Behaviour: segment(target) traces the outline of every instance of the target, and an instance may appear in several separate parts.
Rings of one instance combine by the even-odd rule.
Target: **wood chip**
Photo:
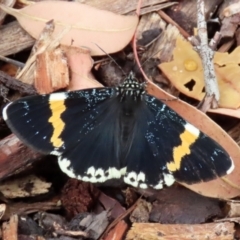
[[[2,226],[2,240],[18,240],[18,235],[17,237],[18,229],[18,216],[16,215],[14,215],[10,218],[9,222],[4,222]]]
[[[131,229],[126,236],[126,240],[136,240],[134,239],[143,240],[151,240],[155,239],[162,240],[171,240],[175,239],[182,240],[200,240],[204,239],[219,240],[219,239],[224,240],[230,240],[234,239],[234,223],[230,223],[226,222],[227,223],[211,223],[207,224],[185,225],[166,225],[150,223],[134,223]]]
[[[28,197],[32,197],[38,195],[47,193],[52,184],[45,181],[34,175],[29,175],[21,178],[19,178],[12,180],[5,181],[5,182],[0,184],[0,190],[4,197],[12,199],[17,198]]]

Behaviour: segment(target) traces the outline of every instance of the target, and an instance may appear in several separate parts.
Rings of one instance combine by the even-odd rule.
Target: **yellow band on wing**
[[[180,136],[181,141],[181,145],[174,147],[173,152],[173,161],[167,164],[167,167],[169,171],[173,172],[180,169],[182,158],[183,160],[183,157],[191,153],[190,146],[197,140],[198,136],[198,134],[191,133],[186,127],[185,130]]]
[[[66,108],[64,104],[64,101],[59,101],[49,101],[49,106],[52,112],[52,116],[49,118],[48,122],[50,122],[52,124],[53,128],[53,133],[51,139],[51,143],[52,143],[54,147],[61,147],[63,143],[62,139],[59,137],[63,130],[65,125],[61,118],[61,114],[66,110]]]

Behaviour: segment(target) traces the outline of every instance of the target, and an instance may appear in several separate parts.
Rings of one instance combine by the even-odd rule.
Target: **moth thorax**
[[[127,80],[124,83],[116,88],[116,94],[120,97],[121,101],[131,100],[133,101],[137,101],[141,100],[143,95],[145,92],[143,85],[138,83],[139,82]]]

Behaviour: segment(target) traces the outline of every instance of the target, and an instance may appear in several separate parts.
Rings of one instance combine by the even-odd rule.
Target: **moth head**
[[[116,89],[116,94],[121,97],[121,100],[125,98],[126,97],[130,97],[135,101],[142,98],[142,97],[145,93],[145,83],[139,83],[135,76],[135,74],[131,71],[124,81],[123,84],[119,85]]]

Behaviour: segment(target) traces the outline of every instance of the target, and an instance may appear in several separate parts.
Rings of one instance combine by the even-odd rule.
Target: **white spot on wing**
[[[158,184],[152,187],[155,189],[162,189],[163,187],[163,181],[161,179]]]
[[[185,129],[197,137],[198,137],[200,133],[199,129],[195,127],[189,123],[186,123],[185,125]]]
[[[149,186],[145,183],[140,183],[139,187],[142,189],[147,189],[148,187]]]
[[[127,184],[131,185],[135,187],[141,187],[141,183],[143,187],[144,189],[146,184],[144,185],[143,185],[145,181],[145,174],[142,172],[141,171],[138,175],[136,172],[131,172],[127,174],[128,175],[124,177],[124,182]]]
[[[56,93],[50,94],[49,99],[51,101],[56,101],[63,100],[67,99],[68,95],[66,92],[59,92],[61,93]]]
[[[163,172],[164,182],[167,186],[171,186],[175,181],[175,180],[172,174],[168,174],[164,173]]]
[[[52,150],[54,151],[50,152],[51,155],[59,156],[63,154],[62,153],[56,150]],[[46,137],[46,136],[45,135],[45,137]],[[61,160],[62,160],[62,159],[61,158]]]
[[[106,181],[110,179],[118,179],[122,177],[126,172],[126,168],[118,169],[113,167],[108,169],[105,171],[101,168],[95,169],[93,166],[87,169],[85,173],[83,175],[79,175],[74,172],[74,170],[70,167],[71,163],[71,161],[67,159],[59,157],[58,160],[59,165],[62,171],[68,175],[69,177],[74,178],[88,182],[97,183],[101,183]],[[62,154],[57,151],[54,151],[50,153],[52,154],[55,155],[60,155]]]
[[[71,163],[68,159],[64,158],[65,159],[59,158],[58,157],[58,162],[61,170],[65,173],[70,177],[72,178],[76,178],[76,177],[72,169],[69,168],[69,167]]]

